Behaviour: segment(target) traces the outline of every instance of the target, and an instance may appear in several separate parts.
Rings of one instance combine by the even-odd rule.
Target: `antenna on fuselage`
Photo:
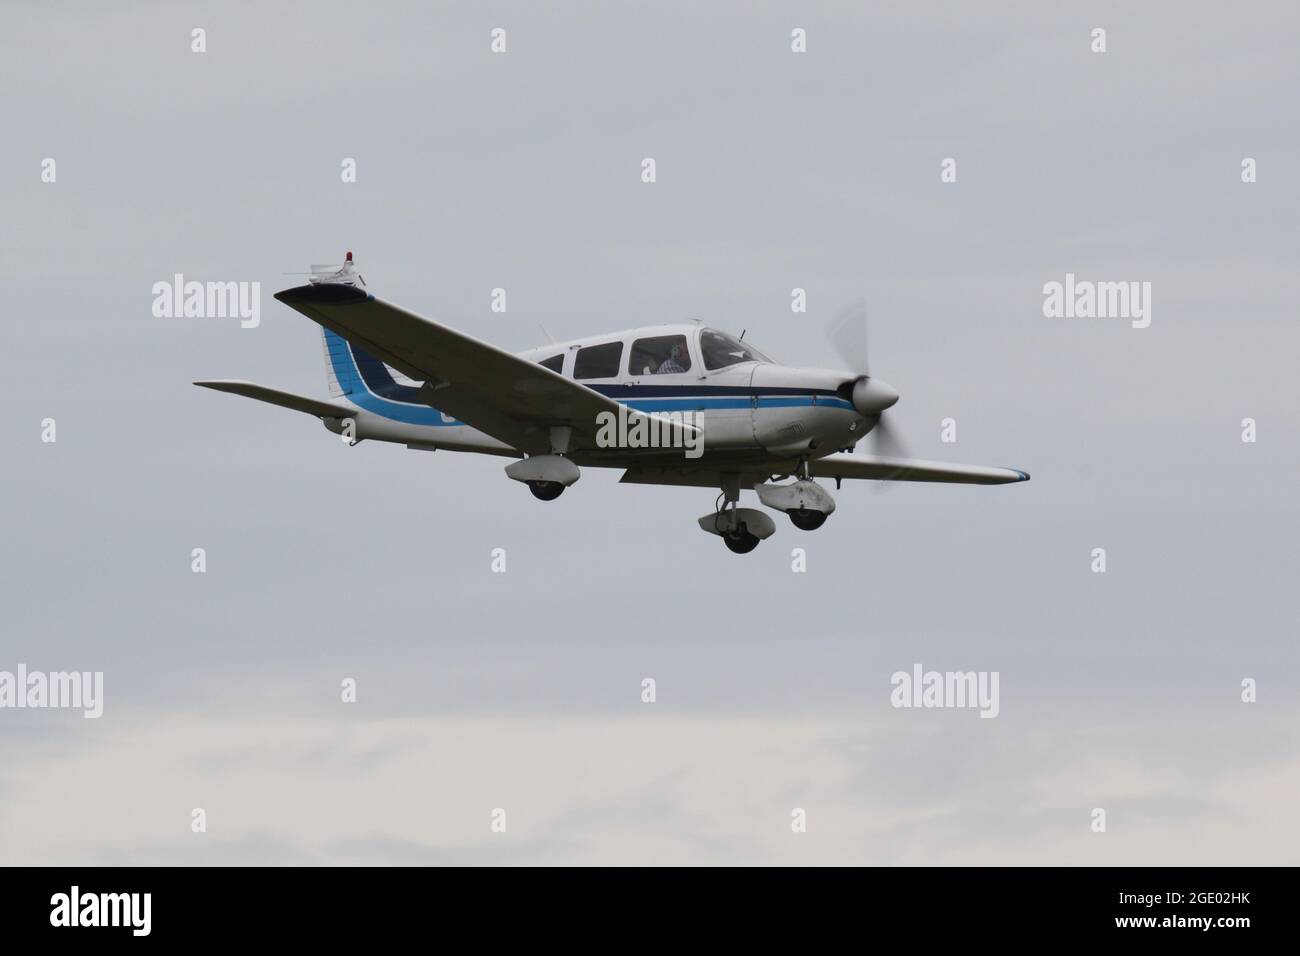
[[[538,323],[539,327],[550,344],[554,345],[558,343],[556,341],[543,324]]]

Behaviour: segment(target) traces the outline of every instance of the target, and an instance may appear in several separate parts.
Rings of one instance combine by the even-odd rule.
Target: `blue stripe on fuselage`
[[[742,386],[654,385],[596,385],[588,386],[633,409],[644,412],[695,411],[713,409],[739,409],[755,407],[772,408],[814,406],[853,410],[852,404],[828,390],[784,387],[761,389]],[[381,361],[326,329],[327,350],[336,376],[348,399],[363,409],[393,420],[410,424],[443,427],[460,426],[462,422],[445,420],[441,412],[420,401],[418,388],[397,383]]]

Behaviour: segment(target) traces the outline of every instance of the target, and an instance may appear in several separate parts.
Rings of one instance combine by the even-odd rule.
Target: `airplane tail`
[[[355,344],[349,342],[322,323],[321,329],[327,374],[327,383],[332,397],[372,394],[376,397],[422,404],[416,396],[420,383],[409,379]],[[356,268],[352,252],[348,251],[342,265],[312,265],[307,286],[275,294],[283,302],[285,295],[309,292],[313,298],[318,294],[326,299],[345,298],[365,299],[365,281]],[[321,321],[308,309],[298,309],[317,322]]]
[[[322,327],[321,330],[327,376],[327,382],[331,396],[336,397],[351,395],[360,388],[357,366],[346,341],[336,334]]]
[[[406,377],[360,347],[344,339],[335,332],[322,327],[328,385],[333,397],[343,396],[353,400],[357,397],[371,395],[381,399],[424,405],[418,394],[420,383]]]
[[[349,401],[356,405],[365,405],[367,384],[376,385],[376,371],[372,366],[383,368],[382,364],[363,351],[352,346],[333,332],[322,328],[324,354],[330,398]],[[325,418],[348,417],[356,413],[352,407],[335,401],[322,401],[239,380],[196,381],[195,385],[236,394]],[[366,378],[362,378],[362,365],[366,370]]]

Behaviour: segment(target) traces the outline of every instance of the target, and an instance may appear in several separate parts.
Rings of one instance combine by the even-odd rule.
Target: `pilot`
[[[681,373],[687,370],[678,359],[687,360],[685,347],[681,342],[673,345],[669,357],[662,362],[656,370],[656,374]]]

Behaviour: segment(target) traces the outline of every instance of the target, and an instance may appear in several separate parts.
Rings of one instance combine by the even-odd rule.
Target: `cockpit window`
[[[685,335],[678,334],[644,338],[636,340],[633,344],[629,363],[629,373],[634,376],[679,373],[688,371],[692,364]]]
[[[703,329],[700,338],[700,345],[706,370],[714,370],[741,363],[753,361],[770,363],[771,359],[732,336],[712,329]]]
[[[539,364],[556,373],[562,373],[563,365],[564,355],[561,353],[540,362]]]
[[[575,361],[573,374],[575,379],[610,378],[618,376],[620,361],[623,349],[623,342],[619,341],[598,345],[585,347],[578,350]]]

